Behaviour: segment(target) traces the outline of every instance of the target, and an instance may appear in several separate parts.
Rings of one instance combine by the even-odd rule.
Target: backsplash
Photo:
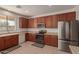
[[[49,29],[47,28],[29,28],[27,29],[22,29],[19,31],[24,31],[33,32],[37,32],[41,30],[47,30],[47,32],[49,32],[53,33],[53,32],[57,33],[58,31],[58,29],[56,28],[52,28],[54,29],[50,28]]]

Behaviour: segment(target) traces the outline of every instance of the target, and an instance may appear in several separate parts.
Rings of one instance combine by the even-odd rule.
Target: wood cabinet
[[[46,16],[45,19],[45,24],[46,28],[52,28],[52,16]]]
[[[52,16],[46,16],[45,18],[45,22],[46,28],[57,28],[58,22],[58,18],[57,17],[59,16],[55,15],[50,15]]]
[[[10,36],[0,37],[0,50],[3,50],[11,47],[14,46],[18,45],[18,38],[19,40],[18,35],[12,35]]]
[[[45,17],[37,17],[37,23],[45,23]]]
[[[28,19],[27,19],[23,17],[19,17],[19,27],[22,28],[27,28],[28,26]]]
[[[5,42],[4,40],[5,46],[5,48],[8,48],[13,46],[18,45],[18,35],[11,35],[13,36],[9,36],[5,37]]]
[[[76,12],[69,12],[71,13],[66,13],[66,18],[67,16],[66,20],[70,22],[71,21],[77,20],[76,19]]]
[[[4,38],[2,37],[0,37],[0,51],[4,49]]]
[[[54,35],[44,35],[44,44],[57,47],[58,45],[58,36]],[[25,35],[26,41],[30,41],[35,42],[36,40],[36,34],[32,33],[26,33]]]
[[[29,19],[28,22],[28,28],[36,28],[37,26],[37,20],[35,19]]]
[[[30,41],[35,42],[36,40],[36,34],[32,33],[27,33],[25,34],[26,40],[26,41]]]
[[[57,47],[58,45],[58,37],[55,35],[46,35],[45,34],[44,39],[45,44]]]
[[[19,18],[20,20],[19,19],[20,26],[19,24],[20,28],[37,28],[37,24],[40,23],[44,23],[46,28],[57,28],[58,22],[59,21],[68,21],[68,22],[72,21],[76,19],[76,12],[67,12],[69,13],[64,13],[60,14],[47,16],[41,17],[37,17],[33,19],[34,18],[29,19],[29,20],[25,18],[21,17]]]
[[[58,15],[54,15],[53,14],[51,23],[52,27],[50,28],[57,28],[58,26]]]
[[[65,21],[66,19],[66,14],[65,13],[63,14],[59,14],[58,17],[58,21]]]
[[[68,13],[59,14],[58,17],[58,21],[70,21],[68,22],[75,20],[76,20],[76,12],[70,12]]]

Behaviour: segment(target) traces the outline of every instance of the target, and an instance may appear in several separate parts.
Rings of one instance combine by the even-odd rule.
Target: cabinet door
[[[65,14],[67,15],[67,19],[65,20],[69,21],[73,21],[76,20],[76,12],[72,12]]]
[[[53,35],[46,35],[44,39],[45,43],[45,44],[57,47],[58,45],[58,40],[57,36]]]
[[[37,23],[35,19],[29,19],[28,22],[28,28],[36,28],[37,24],[36,26]]]
[[[65,21],[66,19],[66,14],[64,12],[63,14],[59,14],[58,17],[58,21]]]
[[[35,42],[36,40],[36,35],[31,33],[29,33],[25,36],[28,37],[26,39],[27,41],[31,41]]]
[[[18,39],[19,36],[17,35],[13,35],[12,37],[11,35],[11,40],[10,38],[12,46],[18,45],[19,41],[18,42],[19,37]]]
[[[45,22],[46,28],[52,28],[52,16],[46,16],[45,18]]]
[[[51,37],[49,35],[45,35],[44,38],[44,40],[45,44],[50,45],[51,45]]]
[[[24,18],[25,17],[20,17],[19,20],[19,27],[22,28],[27,28],[28,26],[28,19]]]
[[[9,36],[8,37],[4,37],[6,38],[5,41],[5,49],[6,49],[12,46],[10,39],[11,39]]]
[[[51,45],[57,47],[58,45],[58,37],[56,35],[52,35],[54,36],[51,36]]]
[[[38,17],[37,19],[37,23],[45,23],[45,17]]]
[[[6,38],[5,41],[5,49],[9,48],[13,46],[18,45],[18,35],[14,35],[5,37]]]
[[[0,37],[0,51],[4,49],[4,38],[2,37]]]
[[[25,33],[25,40],[28,41],[29,41],[29,33]]]
[[[58,26],[58,16],[57,15],[53,15],[52,18],[52,22],[51,20],[52,24],[52,28],[57,28]]]

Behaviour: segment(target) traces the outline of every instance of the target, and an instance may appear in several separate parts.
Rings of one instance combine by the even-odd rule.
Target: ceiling
[[[27,16],[35,16],[45,14],[56,12],[69,9],[76,7],[73,5],[4,5],[0,5],[0,7],[8,10],[13,12]],[[17,6],[19,7],[17,8],[16,6]]]

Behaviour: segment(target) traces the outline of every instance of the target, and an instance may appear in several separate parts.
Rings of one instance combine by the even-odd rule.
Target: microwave
[[[45,24],[43,23],[38,23],[37,26],[37,28],[45,28]]]

